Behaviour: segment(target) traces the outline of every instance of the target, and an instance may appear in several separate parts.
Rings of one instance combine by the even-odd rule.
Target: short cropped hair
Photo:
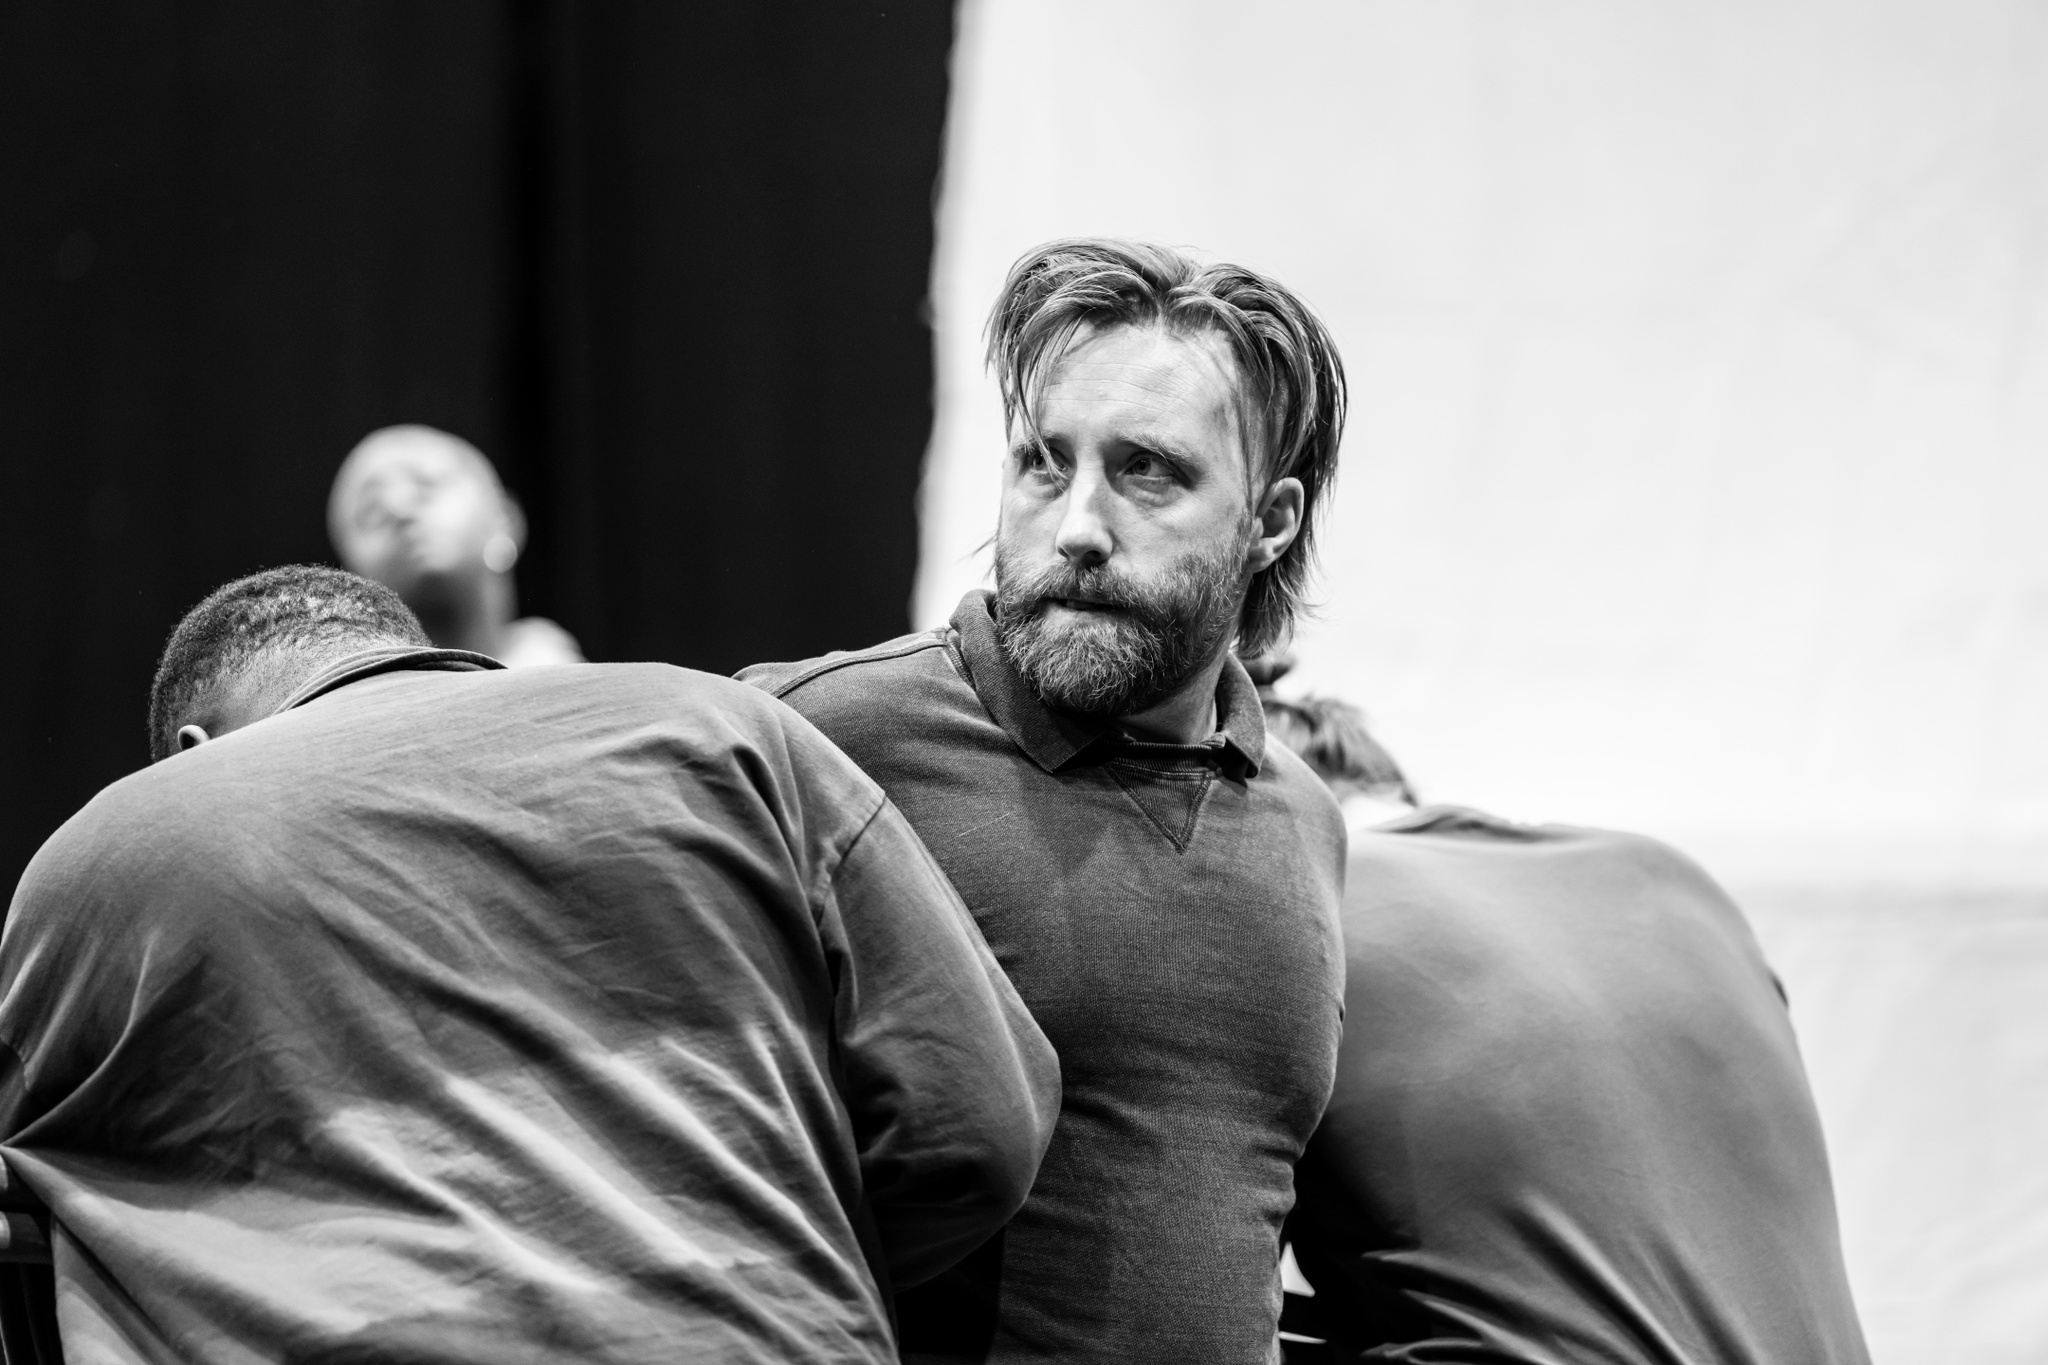
[[[1325,326],[1298,297],[1271,279],[1237,265],[1201,263],[1174,249],[1126,240],[1074,238],[1050,242],[1025,254],[1011,269],[987,324],[987,360],[1001,387],[1006,423],[1022,418],[1035,431],[1032,404],[1041,381],[1083,328],[1159,324],[1181,334],[1210,332],[1227,343],[1262,428],[1249,433],[1264,481],[1253,480],[1255,496],[1283,477],[1299,478],[1305,493],[1301,531],[1281,557],[1253,580],[1239,620],[1239,652],[1248,657],[1273,648],[1287,637],[1303,604],[1321,509],[1334,476],[1346,412],[1346,383],[1339,354]]]
[[[254,668],[294,654],[336,654],[383,644],[426,646],[432,644],[417,618],[390,589],[360,576],[330,567],[300,564],[280,567],[238,579],[213,592],[186,614],[169,638],[156,671],[150,696],[149,731],[153,762],[177,752],[177,732],[216,689]]]
[[[1392,755],[1371,735],[1362,712],[1350,703],[1314,695],[1286,700],[1262,691],[1261,700],[1269,733],[1302,757],[1324,782],[1340,793],[1352,791],[1417,805],[1415,792]]]

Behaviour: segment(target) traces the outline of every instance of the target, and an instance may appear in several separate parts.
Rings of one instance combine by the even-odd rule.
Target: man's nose
[[[401,490],[395,490],[385,499],[385,511],[391,521],[402,528],[409,527],[419,519],[427,502],[427,492],[422,488],[415,485]]]
[[[1074,568],[1092,568],[1106,562],[1115,547],[1103,505],[1109,493],[1106,481],[1084,470],[1077,471],[1069,487],[1056,541],[1056,549]]]

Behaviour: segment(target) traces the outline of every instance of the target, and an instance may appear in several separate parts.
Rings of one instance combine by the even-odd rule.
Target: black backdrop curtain
[[[931,355],[923,314],[953,18],[950,3],[571,3],[565,0],[45,4],[0,8],[0,458],[4,460],[5,690],[0,887],[9,888],[38,843],[98,788],[143,763],[146,691],[156,650],[182,611],[220,581],[276,563],[327,559],[325,488],[342,455],[370,428],[404,420],[443,426],[482,445],[527,509],[533,536],[519,572],[523,610],[560,619],[597,659],[660,659],[716,670],[879,640],[903,630],[915,559],[914,490],[930,420]]]

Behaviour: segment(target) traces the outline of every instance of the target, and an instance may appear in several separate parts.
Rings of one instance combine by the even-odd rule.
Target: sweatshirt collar
[[[506,666],[487,655],[464,650],[396,645],[370,648],[352,653],[323,668],[295,690],[277,710],[282,713],[349,684],[385,672],[408,670],[453,671],[457,672],[499,670]]]

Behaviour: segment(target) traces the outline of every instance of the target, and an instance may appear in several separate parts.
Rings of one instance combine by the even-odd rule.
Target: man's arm
[[[840,1083],[852,1118],[866,1194],[895,1288],[916,1284],[944,1270],[996,1232],[1024,1202],[1051,1134],[1061,1101],[1057,1058],[1004,975],[958,896],[901,814],[886,800],[846,851],[831,879],[832,900],[820,926],[834,967]]]

